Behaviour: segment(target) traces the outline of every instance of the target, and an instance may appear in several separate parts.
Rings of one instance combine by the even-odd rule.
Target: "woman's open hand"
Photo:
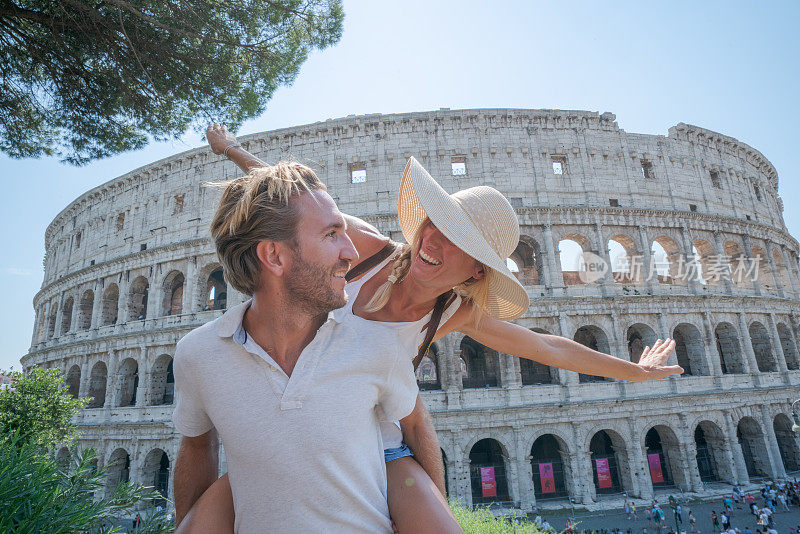
[[[215,154],[222,154],[227,147],[237,144],[237,139],[233,134],[229,132],[224,124],[214,123],[207,127],[206,136],[210,147]]]
[[[659,339],[654,343],[652,348],[646,347],[640,357],[638,365],[644,372],[644,381],[660,379],[675,374],[682,374],[684,370],[679,365],[669,366],[664,365],[674,350],[675,346],[675,341],[668,338],[663,341]]]

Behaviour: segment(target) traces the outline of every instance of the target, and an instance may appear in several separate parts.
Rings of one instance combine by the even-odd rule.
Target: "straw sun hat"
[[[525,289],[507,267],[506,260],[514,251],[519,241],[519,223],[514,210],[506,198],[498,191],[488,186],[478,186],[463,190],[450,195],[438,184],[413,156],[406,165],[401,182],[398,204],[398,216],[401,229],[407,242],[411,243],[426,217],[456,246],[488,268],[488,300],[484,312],[501,320],[510,320],[521,316],[529,307],[529,299]]]

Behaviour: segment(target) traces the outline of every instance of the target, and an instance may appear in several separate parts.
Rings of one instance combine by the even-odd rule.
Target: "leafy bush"
[[[496,517],[487,507],[478,507],[473,510],[467,509],[457,503],[451,502],[450,504],[457,520],[466,534],[504,534],[508,533],[521,534],[544,534],[548,532],[525,520],[514,520],[501,517]]]

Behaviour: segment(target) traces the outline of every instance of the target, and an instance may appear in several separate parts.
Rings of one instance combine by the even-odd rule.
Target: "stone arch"
[[[94,408],[103,407],[105,403],[106,390],[107,384],[107,369],[106,364],[102,361],[98,361],[93,366],[90,373],[89,388],[88,395],[91,399],[86,408]]]
[[[118,397],[116,405],[120,407],[135,406],[136,402],[136,398],[139,380],[138,363],[134,358],[126,358],[120,365],[117,374],[117,379]]]
[[[68,388],[68,392],[74,399],[79,397],[80,384],[81,376],[81,370],[79,365],[75,364],[70,367],[70,368],[66,376],[66,384]]]
[[[709,375],[710,373],[705,353],[705,348],[700,330],[695,326],[689,323],[680,323],[674,328],[672,337],[676,342],[675,350],[678,363],[684,370],[683,376],[702,375]]]
[[[680,469],[681,453],[679,441],[675,433],[668,425],[654,425],[645,434],[644,442],[646,453],[645,460],[649,469],[651,482],[654,488],[661,487],[673,487],[677,485],[681,487],[688,487],[688,481],[684,472]]]
[[[757,321],[753,321],[749,327],[749,333],[753,350],[755,355],[759,372],[773,372],[777,371],[777,364],[776,359],[773,353],[769,335],[763,324]]]
[[[566,442],[556,434],[549,433],[538,436],[530,448],[530,453],[534,490],[536,501],[551,498],[562,498],[569,495],[569,490],[566,482],[572,479],[568,460],[569,448]]]
[[[636,323],[629,327],[626,335],[628,351],[631,362],[638,363],[643,351],[646,346],[652,347],[657,339],[655,332],[650,326],[643,323]]]
[[[657,275],[659,283],[666,284],[671,284],[682,283],[679,276],[679,267],[682,260],[680,248],[675,240],[665,235],[662,235],[655,238],[651,243],[652,269]]]
[[[163,291],[164,299],[162,305],[162,315],[182,315],[184,282],[185,280],[183,273],[177,270],[173,270],[165,277],[163,285]]]
[[[105,464],[107,473],[106,482],[106,496],[111,496],[119,484],[130,482],[130,471],[131,463],[129,453],[125,449],[120,447],[114,450]]]
[[[550,366],[525,358],[519,358],[521,381],[522,385],[554,384],[558,382],[558,371]],[[540,328],[532,328],[531,330],[537,333],[546,334],[550,335],[552,333]]]
[[[774,290],[776,287],[769,264],[769,259],[763,248],[759,246],[753,246],[751,252],[751,256],[753,263],[756,267],[757,271],[758,280],[762,287],[768,290]]]
[[[800,359],[798,356],[798,351],[793,339],[791,331],[783,322],[776,324],[777,327],[779,338],[786,361],[787,367],[790,370],[798,370],[800,367]]]
[[[543,276],[540,248],[537,242],[529,236],[521,235],[519,242],[515,250],[511,255],[510,258],[518,268],[518,272],[515,275],[523,285],[538,285],[543,283],[544,278]]]
[[[66,447],[61,447],[58,451],[55,458],[57,466],[60,470],[65,472],[69,470],[71,461],[71,455],[69,449]]]
[[[733,481],[733,467],[726,458],[725,451],[728,446],[724,432],[716,423],[708,420],[702,420],[696,426],[694,432],[694,439],[696,450],[696,461],[702,482]]]
[[[510,501],[507,477],[506,461],[508,457],[499,441],[491,438],[486,438],[479,441],[472,446],[469,453],[471,486],[473,504],[487,504],[495,502]]]
[[[638,251],[635,240],[624,234],[615,234],[608,239],[607,244],[608,256],[610,260],[612,275],[616,283],[627,284],[641,282],[641,261],[638,260]]]
[[[117,323],[118,319],[119,291],[117,284],[112,283],[107,287],[103,293],[102,300],[101,321],[102,325],[112,325]]]
[[[415,372],[419,390],[437,390],[441,389],[441,376],[439,363],[440,361],[440,350],[438,344],[432,343],[421,360]]]
[[[719,285],[722,281],[722,275],[719,268],[719,257],[716,252],[713,245],[704,239],[696,239],[693,243],[693,252],[696,260],[699,265],[698,280],[701,284],[714,285]],[[725,274],[727,272],[727,266],[723,265]]]
[[[143,276],[138,276],[130,285],[128,300],[128,312],[129,320],[144,320],[147,316],[147,311],[149,292],[149,281]]]
[[[142,469],[142,477],[143,485],[148,486],[152,486],[162,497],[152,504],[157,505],[165,506],[169,493],[169,482],[171,467],[168,455],[161,448],[154,448],[146,455]]]
[[[765,435],[760,425],[753,417],[747,416],[741,418],[737,426],[737,439],[744,458],[747,473],[750,478],[759,477],[767,477],[770,471]]]
[[[208,275],[205,281],[203,310],[223,310],[227,308],[227,293],[228,291],[223,269],[221,266],[216,266]]]
[[[575,333],[573,339],[577,342],[592,349],[606,354],[610,354],[610,346],[608,338],[604,331],[600,327],[592,325],[585,325],[578,328]],[[600,382],[610,380],[604,377],[579,373],[579,382]]]
[[[792,432],[792,421],[790,417],[783,413],[778,413],[773,420],[773,427],[783,465],[787,473],[800,471],[800,450],[796,433]]]
[[[500,375],[499,356],[495,350],[486,347],[470,338],[466,336],[462,339],[461,346],[461,356],[466,365],[467,373],[467,378],[463,380],[463,388],[495,387],[499,386]]]
[[[595,494],[612,494],[631,490],[630,467],[628,457],[627,446],[623,437],[615,431],[610,429],[602,429],[592,434],[588,447],[591,460]]]
[[[566,286],[584,284],[581,273],[585,272],[585,264],[583,256],[586,252],[590,252],[592,249],[591,241],[581,234],[575,233],[571,233],[564,236],[558,243],[559,256],[563,282]]]
[[[728,258],[730,276],[734,284],[739,288],[747,288],[752,286],[743,274],[743,267],[746,269],[748,262],[743,250],[741,246],[736,241],[727,241],[724,245],[725,256]]]
[[[744,373],[743,355],[740,346],[738,332],[734,326],[727,322],[720,322],[715,329],[715,338],[723,374],[740,374]]]
[[[161,354],[156,360],[151,370],[150,377],[150,388],[149,405],[169,405],[174,403],[174,393],[175,381],[173,369],[173,358],[168,354]]]
[[[74,304],[74,300],[72,296],[70,296],[65,300],[62,311],[61,334],[65,334],[71,330],[72,323],[72,319]]]
[[[80,322],[78,328],[85,331],[91,328],[94,299],[94,293],[90,288],[83,293],[80,302],[79,312],[80,318]]]

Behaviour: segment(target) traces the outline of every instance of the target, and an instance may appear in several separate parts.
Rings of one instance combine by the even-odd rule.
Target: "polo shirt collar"
[[[244,315],[249,308],[252,302],[252,298],[244,302],[227,310],[218,320],[216,330],[219,337],[233,337],[239,330],[243,330],[242,325]],[[343,307],[329,312],[328,314],[327,321],[333,321],[337,323],[341,323],[349,312],[349,305]]]

